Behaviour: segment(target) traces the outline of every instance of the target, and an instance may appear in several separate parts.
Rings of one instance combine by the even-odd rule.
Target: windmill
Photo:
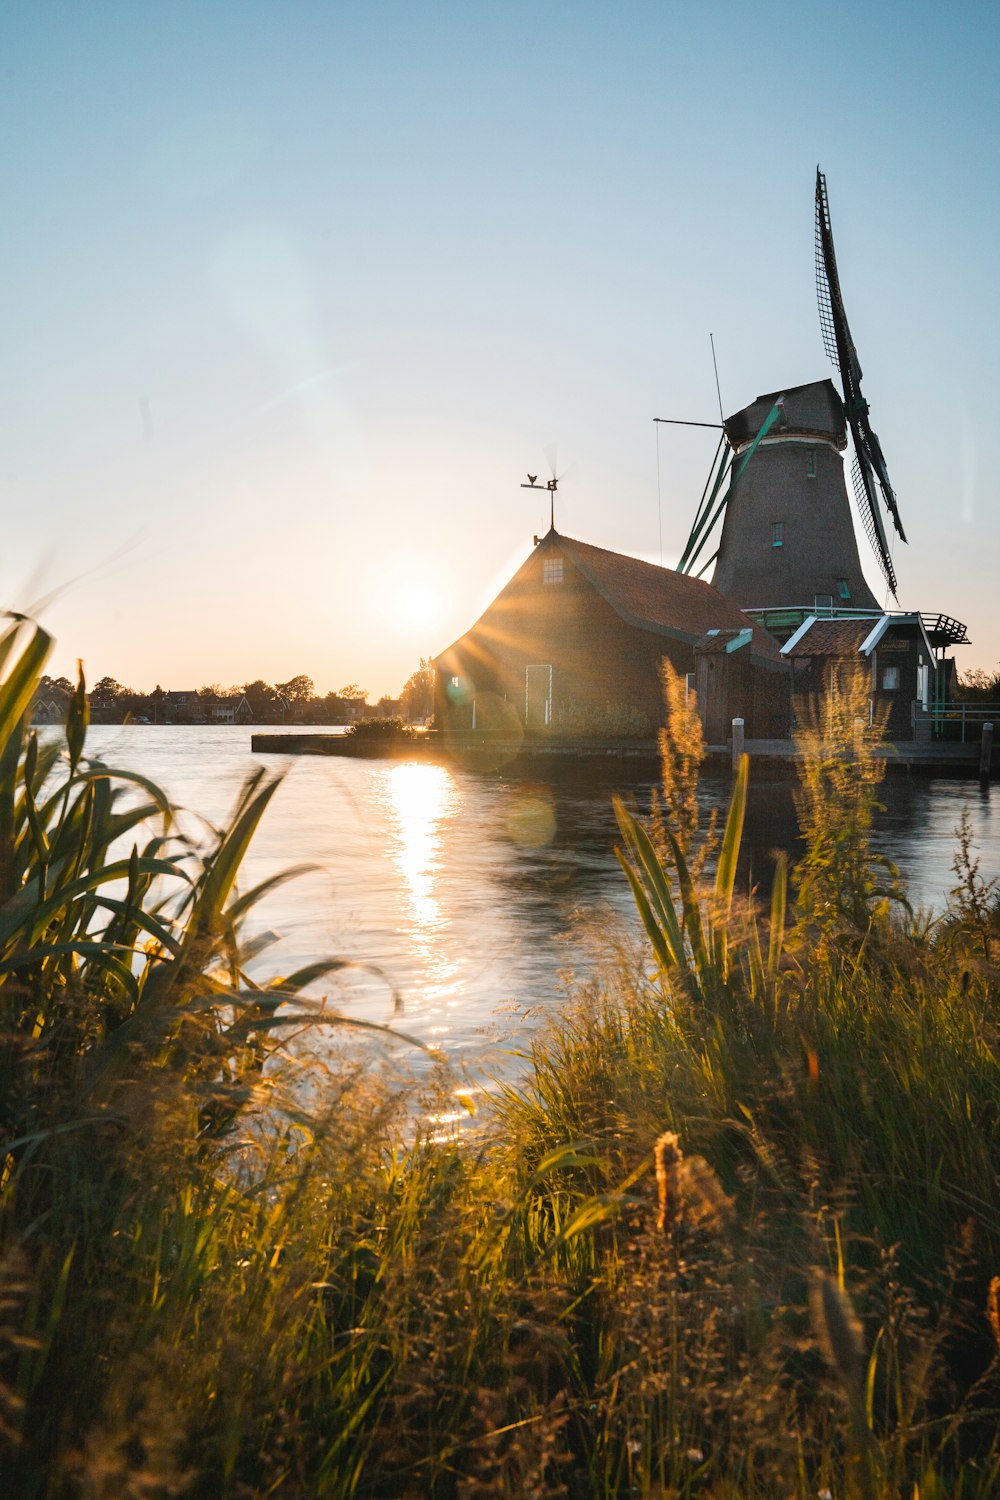
[[[900,538],[906,541],[880,444],[871,426],[861,388],[862,372],[845,313],[833,244],[825,177],[816,169],[816,270],[820,320],[825,346],[841,375],[843,400],[829,379],[769,393],[724,420],[722,438],[678,571],[705,573],[714,561],[713,584],[744,608],[812,608],[818,605],[867,610],[879,608],[862,572],[841,457],[851,436],[854,448],[853,475],[855,498],[865,532],[894,598],[897,584],[875,482]],[[720,520],[723,526],[716,551],[704,558]]]

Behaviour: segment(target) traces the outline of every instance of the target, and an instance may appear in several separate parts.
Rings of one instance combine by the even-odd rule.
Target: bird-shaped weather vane
[[[528,473],[527,477],[528,483],[522,483],[520,487],[541,491],[548,491],[550,499],[550,529],[554,531],[554,503],[555,495],[558,489],[559,480],[553,469],[553,473],[551,478],[543,484],[536,483],[539,475]]]

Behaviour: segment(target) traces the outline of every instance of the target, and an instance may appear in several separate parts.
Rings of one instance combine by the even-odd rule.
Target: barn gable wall
[[[591,709],[597,722],[607,709],[629,709],[644,717],[650,732],[664,721],[660,665],[666,657],[681,676],[696,671],[695,643],[713,618],[731,637],[752,631],[752,645],[720,676],[717,715],[727,726],[736,713],[745,717],[748,733],[774,738],[788,733],[789,677],[774,642],[706,584],[552,534],[543,540],[468,633],[435,659],[438,671],[436,709],[439,723],[456,730],[512,728],[515,721],[528,727],[575,734]],[[526,671],[532,667],[530,693],[526,692]]]
[[[447,699],[452,677],[460,678],[458,700],[467,704],[471,696],[494,695],[510,704],[523,722],[525,707],[525,669],[530,665],[552,664],[553,730],[558,732],[560,720],[571,705],[595,706],[624,705],[644,713],[652,729],[663,719],[659,664],[667,656],[680,674],[694,670],[693,644],[626,624],[568,558],[563,556],[562,583],[544,582],[545,551],[537,549],[466,636],[438,658],[440,710],[457,727],[471,727],[469,711],[456,713],[456,701]]]

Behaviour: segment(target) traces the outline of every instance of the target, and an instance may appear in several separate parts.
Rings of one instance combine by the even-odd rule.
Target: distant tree
[[[225,688],[218,683],[214,683],[202,687],[198,689],[199,696],[203,698],[226,698],[233,695],[234,690]]]
[[[276,684],[277,692],[291,704],[301,704],[307,702],[315,696],[315,688],[313,680],[305,674],[300,674],[286,682]]]
[[[243,685],[242,690],[255,717],[265,719],[273,712],[277,697],[275,688],[261,679],[258,679]]]
[[[400,704],[403,717],[409,721],[429,718],[433,712],[434,702],[434,682],[435,672],[432,658],[421,659],[418,670],[411,675],[404,686],[400,695]]]
[[[133,696],[131,690],[120,683],[112,677],[106,675],[96,683],[92,689],[90,695],[91,700],[97,703],[114,703],[123,697]]]
[[[379,718],[397,718],[400,714],[400,700],[383,695],[378,701],[374,709],[374,715]]]
[[[957,689],[958,697],[968,701],[991,702],[1000,701],[1000,665],[991,672],[981,668],[975,668],[960,674]]]
[[[349,684],[339,690],[336,696],[345,701],[363,703],[367,702],[367,690],[361,688],[356,684]]]
[[[37,692],[39,697],[46,697],[56,694],[72,695],[74,688],[68,679],[64,676],[53,678],[45,674],[40,678]]]

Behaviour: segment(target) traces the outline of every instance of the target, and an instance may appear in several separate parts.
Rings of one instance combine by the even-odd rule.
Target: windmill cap
[[[780,425],[770,434],[779,437],[789,435],[810,436],[834,442],[839,449],[845,447],[847,438],[846,419],[842,401],[831,380],[827,379],[760,395],[748,406],[725,419],[725,433],[731,445],[736,449],[756,437],[776,403],[781,413]]]

